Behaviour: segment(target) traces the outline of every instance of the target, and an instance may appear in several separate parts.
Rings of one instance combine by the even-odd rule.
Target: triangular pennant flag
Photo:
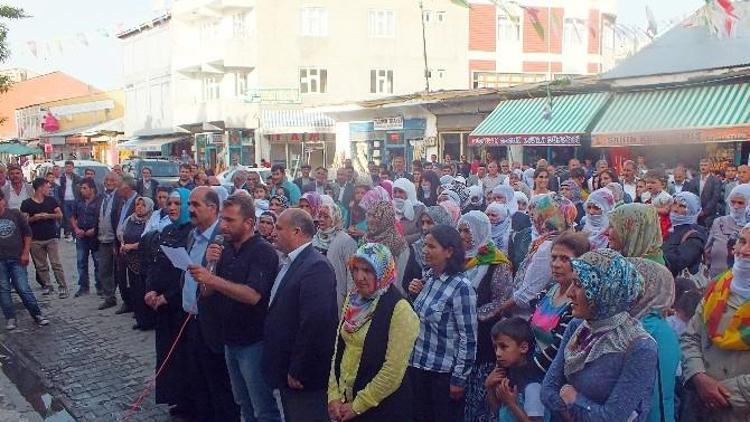
[[[463,7],[469,8],[471,7],[468,1],[469,0],[451,0],[452,3]]]
[[[645,8],[647,18],[648,22],[647,33],[652,39],[656,36],[658,32],[658,28],[656,20],[654,15],[652,11],[648,5]]]
[[[532,24],[538,36],[544,40],[545,38],[545,32],[544,27],[540,21],[539,14],[540,10],[538,8],[523,6],[521,6],[529,15]]]

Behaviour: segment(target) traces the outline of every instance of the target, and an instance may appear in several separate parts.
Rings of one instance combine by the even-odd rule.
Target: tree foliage
[[[8,28],[4,21],[11,19],[20,19],[28,17],[23,9],[5,5],[0,5],[0,63],[3,63],[8,58],[10,51],[7,42]],[[8,77],[4,76],[0,76],[0,93],[7,91],[10,85],[10,81]]]

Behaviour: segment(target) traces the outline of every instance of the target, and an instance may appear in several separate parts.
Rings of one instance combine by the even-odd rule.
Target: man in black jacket
[[[281,267],[271,290],[269,308],[265,323],[263,364],[266,380],[272,388],[279,388],[286,422],[328,422],[327,401],[327,384],[337,326],[337,309],[335,275],[330,263],[310,244],[316,229],[312,219],[306,212],[299,209],[288,209],[280,215],[277,224],[277,248],[284,254]]]
[[[156,201],[156,193],[160,183],[156,180],[152,179],[152,171],[150,167],[143,167],[141,171],[142,178],[138,179],[136,191],[137,191],[139,196],[144,196]]]
[[[63,219],[62,223],[65,236],[68,241],[72,241],[72,231],[69,220],[74,212],[77,201],[81,198],[78,186],[82,177],[74,173],[74,165],[73,161],[66,161],[64,165],[64,172],[60,179],[60,187],[58,191],[58,202],[62,205]]]
[[[721,180],[710,172],[710,162],[706,159],[701,159],[699,166],[700,175],[694,180],[698,187],[702,210],[699,219],[699,223],[705,227],[710,229],[714,219],[720,214],[723,208],[722,203],[723,202]]]
[[[114,278],[115,284],[119,289],[123,304],[115,313],[120,314],[132,312],[133,307],[129,284],[127,279],[126,264],[123,256],[120,252],[121,244],[117,235],[118,230],[122,225],[124,229],[125,220],[135,211],[135,200],[138,195],[136,191],[136,182],[130,175],[122,178],[121,184],[114,198],[113,209],[111,216],[111,220],[112,228],[115,234],[114,243]]]

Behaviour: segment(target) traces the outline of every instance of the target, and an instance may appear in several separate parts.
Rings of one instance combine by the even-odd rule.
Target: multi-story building
[[[488,0],[471,0],[469,24],[469,67],[472,88],[498,88],[528,82],[536,82],[574,75],[596,74],[607,70],[615,65],[615,20],[616,5],[614,0],[523,0],[500,2]]]
[[[195,133],[196,143],[194,152],[197,159],[214,167],[221,167],[235,157],[246,163],[269,157],[274,162],[296,163],[301,159],[315,165],[331,165],[336,151],[336,128],[331,119],[309,109],[319,105],[366,100],[424,90],[428,81],[431,89],[466,88],[469,78],[467,57],[469,9],[448,0],[405,1],[401,0],[316,1],[180,0],[174,3],[172,11],[174,123]],[[389,137],[388,145],[398,145],[405,154],[408,150],[408,136],[425,128],[423,120],[405,121],[399,127],[400,132]],[[371,127],[362,134],[365,138],[382,136]],[[377,147],[382,148],[387,144],[384,137]]]
[[[9,68],[0,70],[0,76],[6,77],[13,83],[21,82],[39,75],[35,72],[27,69],[21,68]]]

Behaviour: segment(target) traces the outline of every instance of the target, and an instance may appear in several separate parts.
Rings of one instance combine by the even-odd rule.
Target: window
[[[219,26],[218,21],[202,21],[199,28],[200,32],[200,37],[202,41],[211,41],[218,37]]]
[[[516,42],[520,41],[520,21],[517,17],[505,15],[497,15],[497,41]]]
[[[248,13],[244,12],[240,12],[232,15],[232,33],[234,38],[246,38],[250,35],[249,31],[249,27],[248,23],[249,17]]]
[[[202,97],[204,102],[214,100],[220,98],[220,84],[221,78],[217,75],[212,75],[208,76],[204,76],[202,81],[203,85],[203,95]]]
[[[614,26],[612,22],[604,19],[601,39],[602,46],[601,44],[602,55],[607,56],[612,56],[614,51],[615,45],[615,30]]]
[[[248,93],[248,73],[244,72],[234,72],[234,79],[235,83],[234,88],[235,96],[240,97],[245,97]]]
[[[523,83],[531,83],[544,81],[546,78],[546,74],[520,73],[508,73],[486,72],[473,72],[473,88],[499,88],[506,87]]]
[[[432,19],[432,11],[428,10],[423,10],[423,21],[426,23],[430,23]]]
[[[370,70],[370,93],[393,93],[393,71],[391,70],[377,69],[379,70]]]
[[[578,48],[585,46],[586,40],[585,24],[582,19],[566,18],[564,22],[563,38],[565,47],[570,48]]]
[[[316,7],[310,7],[308,8],[301,8],[301,14],[300,31],[302,36],[319,37],[327,36],[328,22],[328,18],[327,9]]]
[[[437,11],[436,14],[436,21],[439,23],[445,23],[447,19],[447,13],[444,11]]]
[[[436,74],[437,72],[437,76],[439,79],[443,79],[446,75],[446,70],[444,69],[437,69]]]
[[[327,93],[327,69],[309,68],[300,68],[300,94],[315,93]]]
[[[390,38],[395,37],[395,17],[393,11],[385,10],[370,10],[368,14],[368,24],[370,37],[383,38]]]

